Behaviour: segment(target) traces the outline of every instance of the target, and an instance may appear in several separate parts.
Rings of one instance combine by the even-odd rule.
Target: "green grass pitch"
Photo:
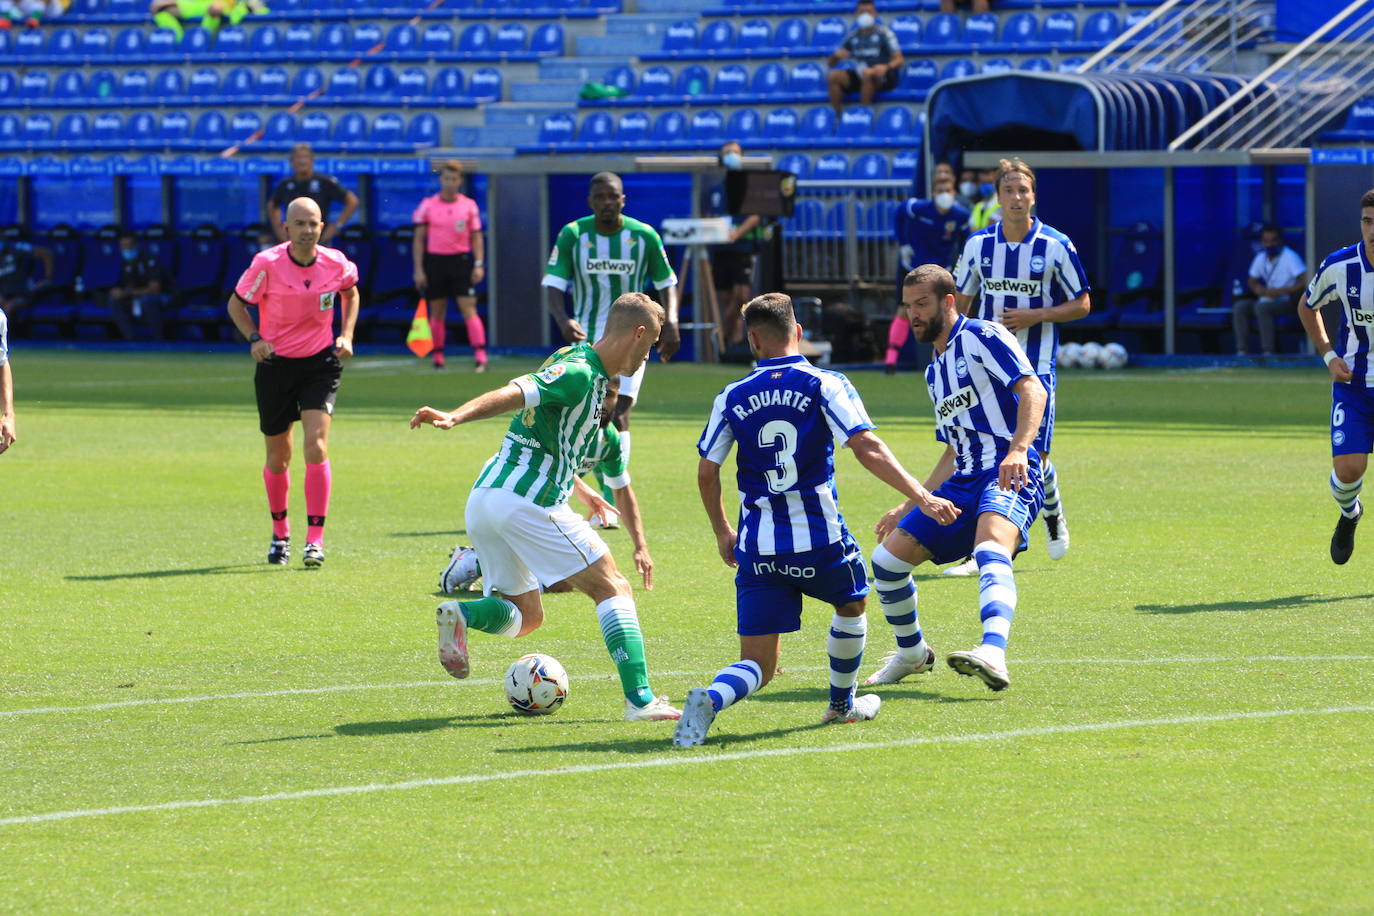
[[[998,696],[945,668],[887,689],[876,721],[823,728],[826,607],[809,605],[802,632],[784,637],[783,673],[756,698],[722,714],[703,748],[671,749],[671,724],[620,722],[621,697],[586,598],[550,595],[546,626],[518,643],[475,634],[471,680],[449,680],[435,661],[435,582],[449,547],[463,540],[463,497],[504,428],[495,420],[446,432],[406,428],[415,406],[450,407],[536,363],[500,359],[487,376],[363,353],[346,372],[333,435],[334,491],[323,570],[268,567],[260,450],[247,356],[13,352],[21,439],[0,465],[0,911],[134,913],[707,912],[1374,912],[1368,855],[1374,843],[1372,532],[1363,532],[1351,564],[1335,568],[1326,555],[1336,511],[1327,490],[1329,389],[1319,365],[1304,371],[1064,373],[1055,453],[1073,538],[1067,558],[1048,561],[1042,525],[1016,569],[1020,597],[1009,650],[1013,687]],[[637,594],[656,689],[678,700],[736,657],[731,573],[720,563],[695,491],[695,442],[715,392],[739,373],[723,368],[654,364],[635,421],[634,481],[646,514],[657,587]],[[884,439],[918,477],[937,459],[928,399],[918,376],[854,376]],[[555,717],[528,720],[508,711],[498,680],[514,657],[533,650],[556,655],[571,673],[571,699]],[[973,646],[979,632],[975,581],[939,578],[919,578],[921,622],[938,654]],[[875,519],[897,499],[843,454],[837,456],[842,509],[867,553]],[[893,641],[873,599],[866,675]],[[290,506],[298,537],[305,527],[300,453]],[[607,535],[624,569],[630,553],[624,531]]]

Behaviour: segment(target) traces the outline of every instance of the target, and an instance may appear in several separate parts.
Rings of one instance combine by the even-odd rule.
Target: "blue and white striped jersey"
[[[1332,253],[1324,260],[1307,288],[1307,306],[1316,309],[1338,301],[1342,306],[1342,321],[1338,334],[1333,341],[1336,352],[1347,364],[1353,373],[1352,386],[1374,387],[1374,373],[1370,372],[1371,338],[1374,334],[1374,267],[1369,260],[1363,244],[1355,244]]]
[[[989,321],[998,321],[1006,308],[1044,308],[1062,304],[1078,297],[1090,289],[1074,245],[1069,238],[1035,218],[1026,239],[1018,243],[1007,242],[1000,222],[974,233],[967,240],[955,272],[955,282],[960,292],[976,299],[970,316]],[[1017,332],[1016,337],[1039,375],[1053,372],[1059,337],[1057,323],[1043,322]]]
[[[937,439],[952,446],[956,456],[956,474],[972,474],[997,467],[1007,451],[1016,429],[1018,398],[1010,389],[1020,378],[1035,374],[1023,351],[1010,331],[998,323],[959,316],[951,328],[946,349],[934,357],[925,374],[935,413]]]
[[[847,441],[852,435],[874,427],[856,390],[843,374],[814,367],[801,355],[760,360],[753,372],[725,388],[717,397],[697,449],[702,457],[722,465],[735,442],[740,443],[736,458],[740,506],[737,549],[755,555],[791,554],[818,549],[840,541],[846,534],[834,481],[834,440]]]

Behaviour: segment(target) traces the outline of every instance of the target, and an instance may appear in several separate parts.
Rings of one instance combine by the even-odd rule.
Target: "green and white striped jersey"
[[[602,426],[592,448],[582,461],[578,473],[585,474],[597,471],[601,476],[606,486],[612,489],[620,489],[630,484],[630,476],[619,430],[608,424]]]
[[[595,230],[595,216],[590,215],[566,225],[560,231],[548,261],[542,284],[571,294],[574,319],[580,323],[593,344],[602,336],[612,303],[623,293],[643,291],[649,280],[659,290],[677,284],[677,277],[668,262],[661,238],[653,227],[623,215],[621,230],[611,235],[604,235]]]
[[[609,379],[601,360],[589,343],[580,343],[557,350],[536,372],[511,380],[525,393],[525,408],[514,415],[498,453],[487,461],[472,488],[504,488],[547,508],[566,501],[573,487],[573,477],[600,435],[600,415]]]

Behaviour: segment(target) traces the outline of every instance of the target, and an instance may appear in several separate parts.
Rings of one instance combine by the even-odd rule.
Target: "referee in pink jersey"
[[[433,359],[436,370],[444,367],[445,321],[448,301],[455,298],[463,316],[469,342],[474,347],[476,372],[485,372],[487,361],[485,328],[476,308],[475,288],[484,277],[484,244],[481,217],[475,201],[460,193],[463,177],[462,164],[449,159],[440,166],[440,192],[422,200],[413,215],[414,231],[412,247],[415,288],[428,302],[432,336],[434,342]]]
[[[299,419],[304,429],[307,535],[303,559],[305,567],[319,567],[324,563],[323,534],[331,488],[328,437],[344,359],[353,356],[352,340],[359,304],[357,267],[340,251],[317,244],[324,228],[319,205],[303,196],[288,204],[285,222],[287,241],[259,252],[239,280],[227,306],[230,317],[248,341],[256,366],[255,387],[260,426],[267,447],[263,474],[273,526],[267,562],[280,566],[289,562],[290,533],[287,515],[293,423]],[[335,337],[333,326],[336,299],[342,302],[341,333]],[[259,310],[256,327],[248,308]]]

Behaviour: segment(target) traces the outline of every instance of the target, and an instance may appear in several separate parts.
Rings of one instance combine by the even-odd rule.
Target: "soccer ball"
[[[1077,343],[1071,342],[1060,345],[1057,355],[1057,361],[1059,366],[1068,369],[1077,368],[1080,366],[1082,346]]]
[[[562,706],[568,694],[569,684],[567,673],[557,660],[547,655],[533,653],[522,656],[511,665],[503,681],[508,701],[517,712],[530,715],[545,715],[553,713]]]
[[[1102,366],[1106,369],[1113,370],[1122,369],[1127,365],[1129,357],[1127,351],[1123,345],[1114,342],[1106,345],[1103,349]]]
[[[1083,368],[1097,368],[1101,366],[1102,350],[1102,346],[1095,342],[1089,342],[1082,345],[1080,353],[1080,363]]]

